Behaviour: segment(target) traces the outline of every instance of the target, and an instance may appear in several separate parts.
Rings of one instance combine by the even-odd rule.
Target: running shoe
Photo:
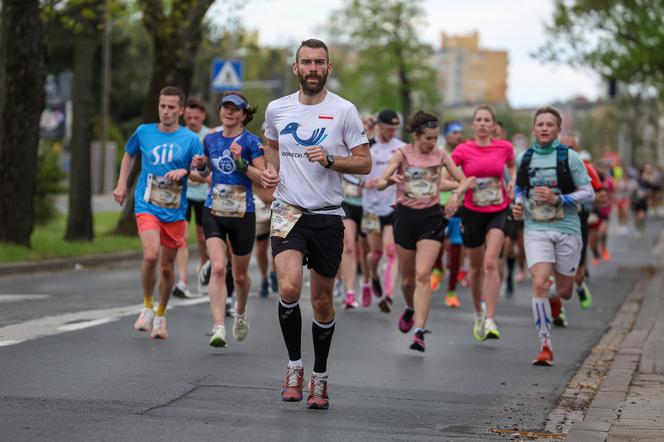
[[[212,335],[209,341],[209,345],[213,347],[221,348],[226,347],[226,333],[224,325],[215,325],[212,329],[211,333]]]
[[[553,366],[553,353],[548,345],[543,345],[540,352],[532,362],[533,365],[542,366]]]
[[[228,297],[226,302],[225,309],[225,313],[226,317],[234,317],[235,313],[235,311],[232,298]]]
[[[155,313],[153,309],[147,308],[143,308],[140,313],[138,318],[134,325],[134,330],[141,331],[150,333],[152,329],[154,317],[155,317]]]
[[[379,301],[378,306],[381,312],[386,313],[390,313],[392,301],[390,297],[386,296]]]
[[[372,295],[372,291],[371,286],[370,284],[362,284],[362,299],[366,299],[364,298],[367,297],[370,299]]]
[[[329,407],[329,400],[327,390],[327,375],[325,374],[312,373],[312,374],[309,386],[309,395],[307,400],[306,407],[310,409],[318,409],[327,410]]]
[[[612,256],[610,252],[607,249],[603,248],[601,252],[601,256],[602,260],[607,261],[607,262],[612,260]]]
[[[153,322],[152,331],[150,337],[154,339],[167,339],[168,337],[166,322],[166,318],[163,316],[155,316]]]
[[[374,295],[374,296],[378,297],[382,297],[383,295],[383,290],[379,279],[372,279],[371,284],[371,288]]]
[[[272,271],[270,274],[270,281],[271,291],[274,293],[278,293],[278,282],[277,275],[275,271]]]
[[[266,278],[262,280],[260,292],[259,293],[260,297],[264,298],[269,296],[269,283],[268,278]]]
[[[495,321],[491,318],[487,318],[485,321],[484,329],[485,333],[485,339],[500,339],[500,333],[496,325]]]
[[[485,326],[485,312],[483,308],[481,313],[477,313],[476,311],[475,316],[473,330],[473,335],[477,341],[483,341],[486,339]]]
[[[450,308],[458,308],[461,306],[460,302],[456,293],[456,291],[448,291],[445,296],[445,305]]]
[[[406,307],[400,316],[398,325],[399,329],[402,333],[407,333],[411,330],[414,325],[414,310]]]
[[[466,270],[461,269],[458,271],[457,278],[457,283],[463,284],[461,285],[468,288],[469,286],[468,271]]]
[[[245,340],[248,334],[250,327],[246,312],[242,315],[235,313],[234,316],[234,322],[232,332],[233,336],[236,341],[240,342]]]
[[[430,276],[430,287],[434,292],[438,290],[440,286],[442,280],[444,276],[444,272],[442,269],[434,268]]]
[[[339,278],[335,278],[335,281],[333,289],[333,298],[339,300],[343,301],[344,297],[343,290],[343,283],[341,279]]]
[[[208,287],[211,274],[211,264],[208,259],[199,271],[198,278],[198,286],[197,288],[200,295],[206,295],[208,292]]]
[[[187,284],[181,281],[178,281],[174,287],[172,293],[173,296],[179,298],[184,299],[191,298],[192,296],[187,286]]]
[[[360,305],[355,301],[355,296],[353,292],[347,292],[344,302],[344,309],[353,309],[358,307]]]
[[[371,304],[371,298],[372,298],[371,294],[371,290],[362,290],[361,298],[362,306],[366,308],[370,306]]]
[[[303,366],[295,367],[290,367],[289,365],[281,391],[281,400],[289,402],[300,402],[303,398],[302,391],[303,387],[304,371]]]
[[[425,352],[425,346],[424,335],[431,332],[428,330],[419,330],[414,333],[413,337],[413,341],[409,348],[416,351]]]
[[[590,291],[585,282],[581,287],[577,288],[577,293],[580,300],[580,304],[583,309],[589,309],[592,305],[592,296]]]
[[[559,314],[555,317],[552,312],[554,326],[555,325],[564,328],[568,326],[568,321],[566,317],[566,312],[565,307],[561,306]]]

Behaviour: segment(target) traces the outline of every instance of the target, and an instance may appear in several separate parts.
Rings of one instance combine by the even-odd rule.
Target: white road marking
[[[33,300],[46,299],[51,297],[51,295],[45,294],[0,294],[0,303],[4,303],[24,301]]]
[[[43,317],[0,328],[0,347],[18,344],[25,341],[47,336],[50,336],[104,324],[121,319],[123,317],[137,314],[143,306],[143,304],[116,308],[92,310]],[[173,299],[169,304],[169,308],[190,306],[208,302],[208,297],[201,297],[187,300]]]

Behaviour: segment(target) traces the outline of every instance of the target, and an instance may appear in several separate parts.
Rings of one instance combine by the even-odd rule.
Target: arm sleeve
[[[355,106],[353,106],[346,112],[344,128],[343,140],[348,149],[354,148],[364,144],[368,144],[368,142],[362,121]]]
[[[568,194],[561,195],[562,200],[564,205],[572,205],[588,203],[593,201],[595,196],[591,183],[587,183],[579,186],[576,191]]]
[[[277,141],[278,139],[278,134],[274,123],[273,116],[273,107],[271,102],[266,109],[265,116],[265,137],[270,140]]]

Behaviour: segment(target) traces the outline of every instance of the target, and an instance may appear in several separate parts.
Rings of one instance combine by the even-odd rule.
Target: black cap
[[[378,122],[390,125],[398,125],[400,121],[398,115],[395,111],[389,109],[385,109],[379,113],[377,118]]]

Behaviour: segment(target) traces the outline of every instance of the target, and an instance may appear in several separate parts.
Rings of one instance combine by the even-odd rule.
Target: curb
[[[140,260],[143,256],[142,251],[126,251],[84,256],[77,256],[62,258],[57,258],[34,261],[25,261],[14,263],[0,264],[0,277],[26,274],[38,272],[51,272],[74,271],[80,270],[84,267],[96,267],[128,261]],[[198,256],[198,250],[196,245],[189,245],[190,258],[193,256]]]

